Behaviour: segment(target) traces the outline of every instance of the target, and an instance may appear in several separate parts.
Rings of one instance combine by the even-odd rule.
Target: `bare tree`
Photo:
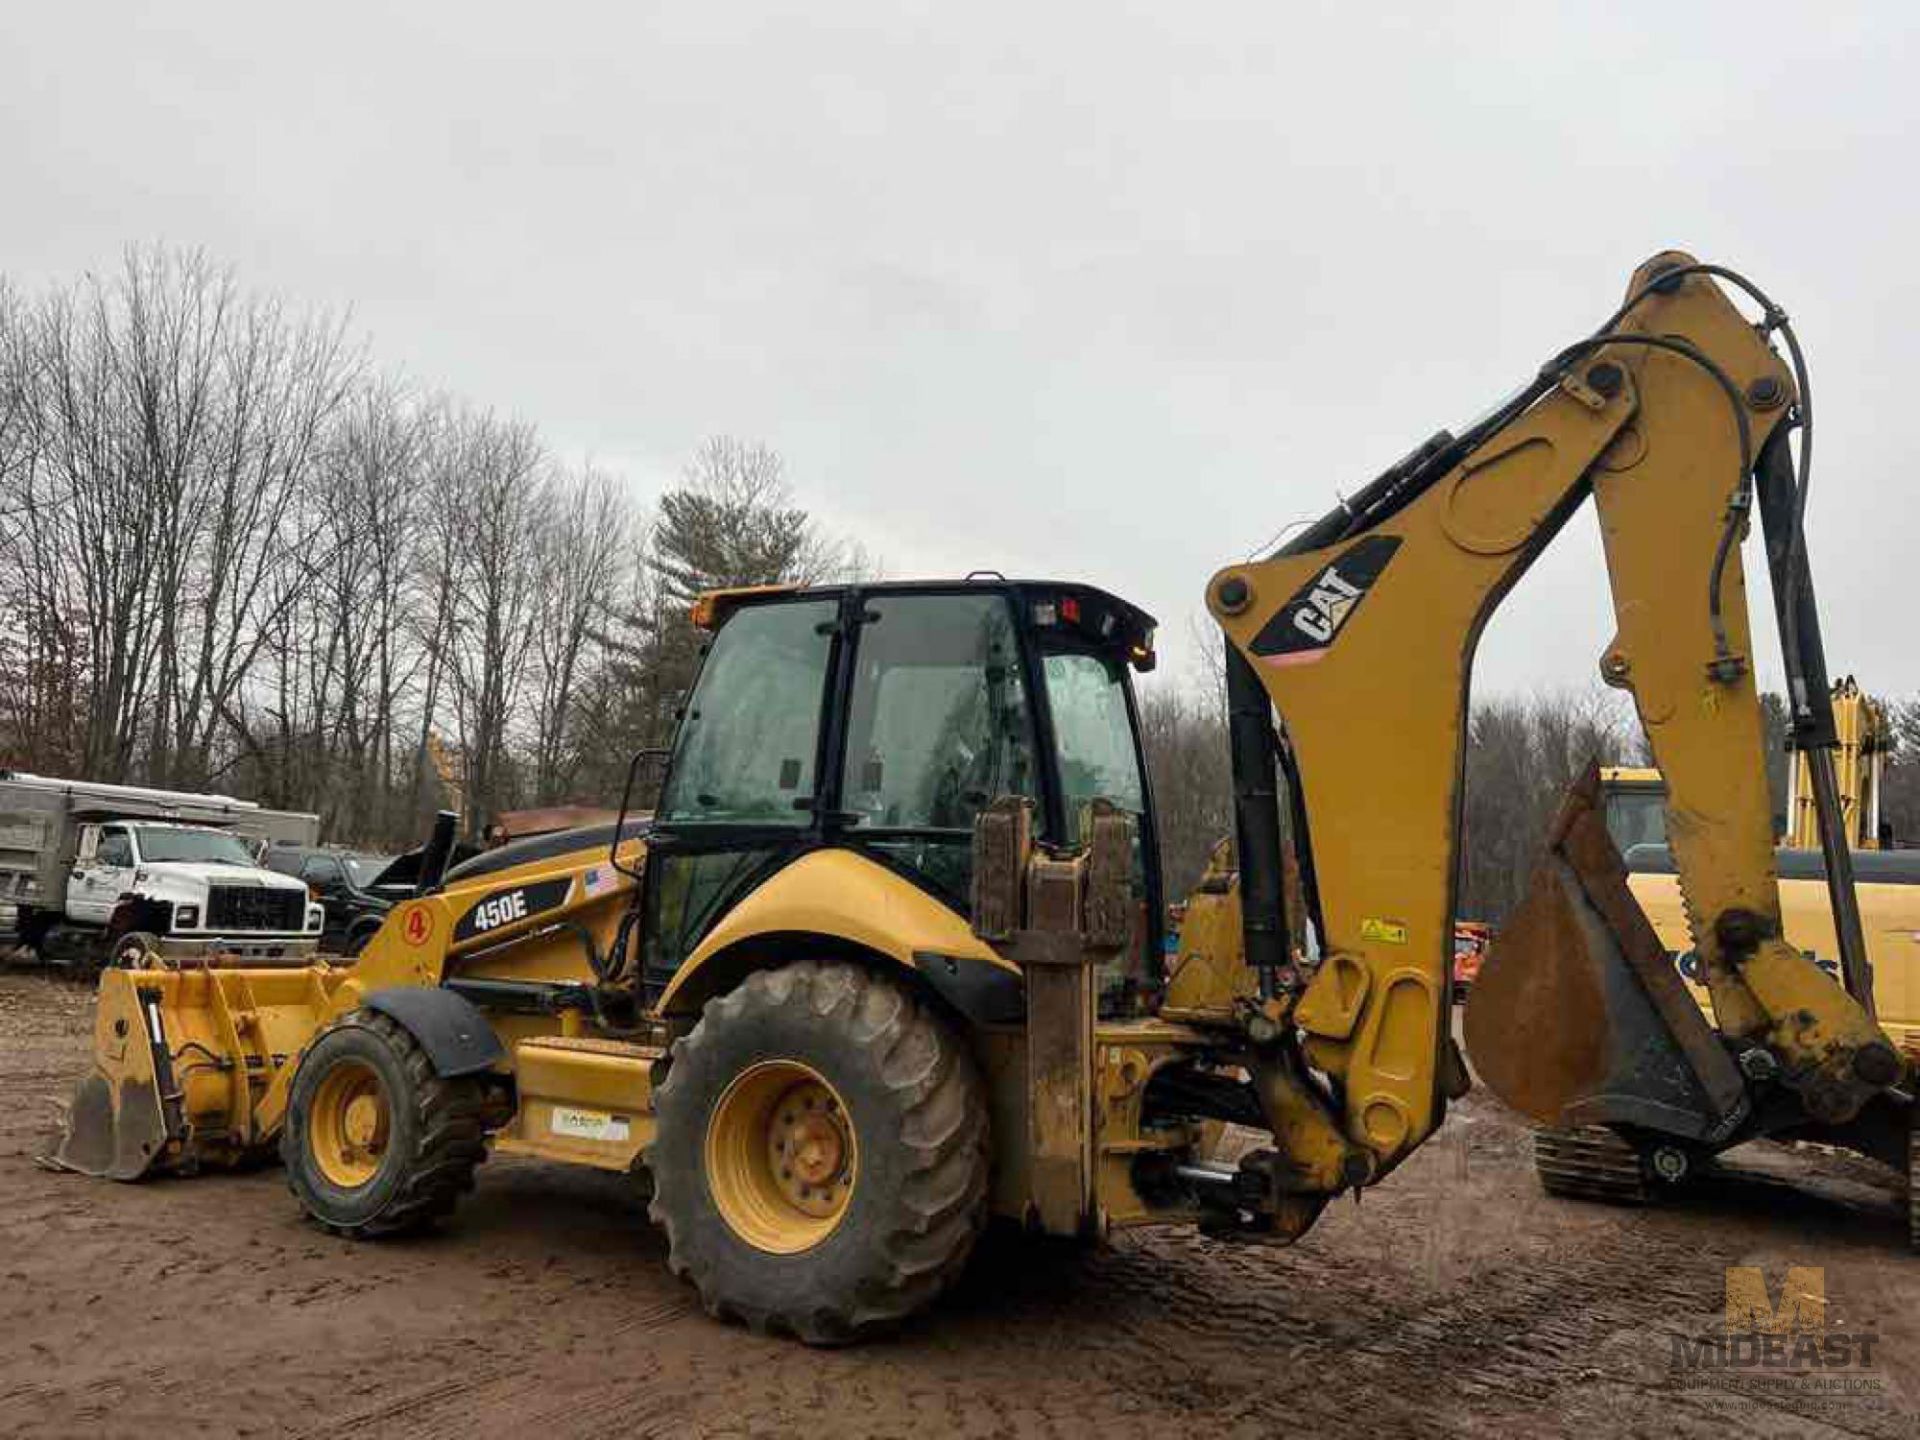
[[[1590,763],[1619,764],[1634,754],[1625,717],[1611,693],[1597,688],[1584,691],[1554,692],[1526,700],[1507,698],[1475,704],[1469,720],[1461,858],[1460,909],[1463,916],[1498,922],[1519,902],[1543,845],[1547,827],[1565,791]]]
[[[1140,720],[1157,818],[1164,892],[1169,902],[1183,899],[1198,881],[1213,847],[1233,830],[1231,773],[1224,718],[1211,709],[1205,690],[1188,692],[1163,684],[1148,691],[1141,701]]]
[[[51,295],[37,308],[32,342],[37,461],[26,500],[29,545],[55,569],[45,596],[75,624],[82,662],[83,724],[79,761],[87,775],[112,780],[128,778],[152,695],[158,610],[155,581],[163,507],[155,502],[152,439],[144,434],[129,403],[113,298],[97,279],[78,291]]]
[[[290,312],[195,252],[134,251],[118,269],[27,300],[0,282],[0,763],[193,787],[215,784],[280,805],[317,809],[330,836],[383,844],[405,838],[448,780],[474,822],[521,798],[612,797],[633,747],[665,740],[698,655],[685,607],[699,590],[721,585],[829,580],[871,569],[859,547],[825,534],[792,498],[777,454],[720,436],[703,444],[649,526],[607,474],[557,474],[534,430],[367,377],[337,317]]]
[[[580,754],[573,746],[577,711],[617,587],[623,566],[633,546],[632,520],[621,489],[611,477],[590,468],[557,482],[550,494],[546,517],[535,532],[535,560],[540,574],[534,630],[536,689],[534,701],[534,795],[549,804],[569,797],[578,774]]]
[[[538,574],[535,536],[547,502],[546,459],[531,427],[486,416],[469,417],[460,428],[461,484],[436,490],[440,504],[457,506],[455,521],[443,524],[456,570],[450,628],[442,641],[466,759],[469,819],[475,827],[513,799],[509,744],[532,647],[537,596],[544,579]]]
[[[279,609],[296,603],[308,583],[327,569],[339,540],[308,494],[329,424],[349,395],[355,373],[340,322],[323,316],[291,324],[274,302],[254,301],[229,308],[219,342],[217,404],[203,467],[162,539],[167,566],[162,594],[162,724],[171,720],[171,751],[165,729],[156,729],[152,769],[176,784],[202,783],[210,771],[213,746],[225,716],[273,628]],[[183,637],[175,626],[184,615],[194,630]]]
[[[1882,701],[1888,715],[1891,747],[1882,779],[1881,816],[1883,824],[1891,827],[1895,844],[1906,848],[1920,843],[1920,698],[1902,701]]]

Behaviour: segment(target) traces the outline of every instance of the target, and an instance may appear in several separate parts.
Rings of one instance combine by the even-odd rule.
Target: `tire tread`
[[[288,1126],[282,1135],[282,1158],[288,1173],[288,1184],[311,1222],[329,1233],[356,1240],[378,1239],[423,1231],[451,1212],[461,1196],[474,1190],[476,1169],[486,1158],[485,1104],[480,1084],[475,1077],[441,1077],[416,1039],[390,1015],[358,1009],[340,1020],[335,1028],[353,1027],[368,1033],[387,1048],[400,1063],[412,1090],[418,1139],[398,1191],[376,1215],[357,1222],[336,1222],[317,1214],[303,1184],[304,1156],[299,1153],[294,1127]]]
[[[988,1125],[984,1091],[971,1058],[943,1022],[900,986],[851,963],[803,961],[751,975],[730,993],[709,1002],[699,1025],[678,1041],[655,1100],[663,1121],[677,1101],[676,1079],[730,1027],[766,1010],[804,1005],[813,1024],[832,1026],[842,1041],[865,1052],[865,1062],[892,1098],[898,1121],[897,1143],[911,1159],[911,1170],[880,1226],[875,1249],[878,1266],[847,1295],[817,1298],[803,1313],[763,1310],[723,1291],[722,1267],[703,1248],[696,1219],[682,1210],[705,1184],[699,1176],[656,1175],[650,1215],[666,1234],[671,1270],[696,1285],[707,1313],[741,1322],[757,1333],[785,1332],[813,1344],[843,1344],[895,1326],[931,1302],[960,1273],[985,1222],[989,1174]]]

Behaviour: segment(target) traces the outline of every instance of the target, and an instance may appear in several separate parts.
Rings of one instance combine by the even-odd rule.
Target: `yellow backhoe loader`
[[[1063,1236],[1167,1222],[1273,1243],[1300,1237],[1333,1196],[1379,1183],[1433,1132],[1469,1080],[1449,1032],[1449,982],[1467,677],[1477,636],[1495,606],[1581,502],[1598,504],[1619,622],[1602,673],[1632,693],[1671,792],[1673,847],[1720,1029],[1709,1029],[1636,909],[1594,809],[1572,801],[1522,915],[1494,945],[1466,1017],[1477,1066],[1498,1093],[1547,1122],[1613,1127],[1641,1155],[1708,1153],[1757,1133],[1812,1133],[1906,1167],[1912,1124],[1911,1075],[1871,1018],[1845,916],[1849,877],[1835,866],[1844,985],[1781,940],[1740,544],[1758,499],[1803,751],[1821,755],[1829,722],[1789,432],[1811,418],[1786,318],[1763,298],[1758,326],[1728,300],[1733,273],[1665,253],[1636,273],[1626,303],[1479,422],[1436,436],[1270,557],[1221,570],[1205,596],[1225,635],[1237,831],[1188,901],[1175,959],[1159,963],[1163,899],[1130,673],[1154,663],[1151,619],[1088,585],[999,579],[720,593],[696,607],[712,637],[650,820],[516,842],[442,873],[451,825],[437,830],[421,884],[351,966],[110,970],[101,983],[94,1072],[82,1083],[59,1156],[70,1168],[122,1178],[222,1164],[278,1146],[297,1201],[318,1224],[351,1237],[405,1231],[448,1211],[490,1150],[647,1175],[671,1258],[713,1312],[820,1343],[852,1339],[915,1312],[948,1284],[990,1214]],[[1319,953],[1300,958],[1283,911],[1282,794]],[[1221,1144],[1228,1125],[1261,1131],[1264,1144]]]

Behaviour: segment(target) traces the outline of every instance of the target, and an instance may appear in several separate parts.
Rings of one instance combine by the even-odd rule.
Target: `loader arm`
[[[1898,1075],[1898,1060],[1859,1003],[1781,940],[1762,734],[1740,552],[1747,479],[1784,438],[1794,399],[1794,374],[1692,258],[1669,252],[1642,266],[1607,336],[1565,351],[1490,424],[1458,439],[1443,434],[1274,556],[1218,572],[1208,587],[1208,606],[1226,633],[1248,961],[1262,973],[1269,1008],[1289,1007],[1309,1065],[1333,1080],[1327,1091],[1348,1140],[1371,1155],[1377,1178],[1438,1126],[1450,1087],[1449,988],[1470,670],[1479,634],[1501,600],[1589,494],[1598,507],[1618,629],[1599,661],[1606,683],[1629,691],[1669,787],[1673,851],[1722,1031],[1770,1051],[1812,1115],[1843,1121]],[[1316,970],[1297,970],[1283,950],[1271,777],[1276,759],[1288,773],[1309,912],[1325,954]],[[1585,992],[1564,990],[1551,1002],[1595,1031],[1606,1031],[1597,977]],[[1646,1034],[1598,1034],[1581,1064],[1596,1077]],[[1530,1044],[1527,1016],[1482,1017],[1496,1044]],[[1558,930],[1573,935],[1611,902],[1582,897]]]

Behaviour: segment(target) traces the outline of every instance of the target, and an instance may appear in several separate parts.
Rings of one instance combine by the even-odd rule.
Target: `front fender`
[[[925,957],[945,957],[993,968],[1017,980],[1020,971],[973,934],[966,920],[945,904],[885,867],[848,849],[824,849],[811,852],[790,863],[749,893],[707,934],[676,972],[657,1007],[662,1014],[695,1012],[714,992],[740,978],[729,967],[710,963],[756,940],[814,935],[836,939],[893,960],[906,970],[925,972]]]
[[[362,998],[362,1007],[391,1016],[419,1042],[440,1077],[453,1078],[485,1071],[505,1057],[505,1048],[482,1012],[466,998],[449,990],[427,987],[399,987],[375,991]]]

